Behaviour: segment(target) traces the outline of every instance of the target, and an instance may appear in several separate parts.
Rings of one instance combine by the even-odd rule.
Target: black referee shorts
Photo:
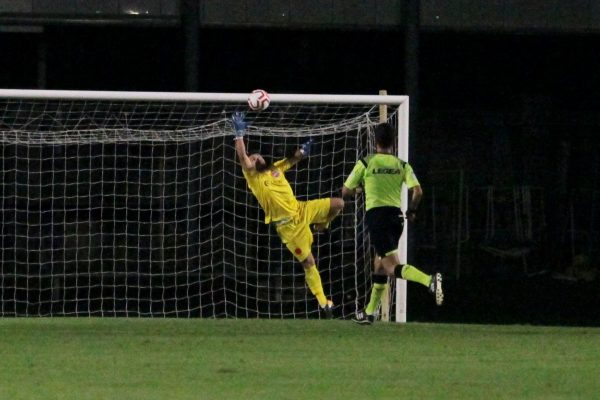
[[[370,237],[371,243],[380,257],[384,257],[388,253],[397,250],[400,237],[403,231],[404,219],[400,208],[392,207],[376,207],[366,211],[366,222]]]

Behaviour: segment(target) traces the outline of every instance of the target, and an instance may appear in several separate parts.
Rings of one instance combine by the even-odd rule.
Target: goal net
[[[234,110],[247,110],[245,94],[96,92],[1,90],[0,95],[0,148],[1,156],[0,203],[1,234],[0,253],[0,316],[129,316],[305,318],[319,317],[318,304],[306,287],[303,270],[279,239],[274,228],[263,223],[264,215],[245,182],[236,158],[229,117]],[[282,158],[310,136],[315,142],[311,155],[285,174],[299,200],[336,196],[356,161],[372,150],[372,129],[379,121],[379,105],[385,101],[381,96],[333,96],[272,94],[270,108],[260,112],[249,112],[248,151]],[[372,251],[365,231],[363,198],[347,201],[342,214],[332,222],[330,232],[315,235],[313,250],[327,296],[333,298],[335,317],[346,318],[367,302],[371,284]],[[390,122],[406,127],[399,105],[407,105],[405,96],[385,96]]]

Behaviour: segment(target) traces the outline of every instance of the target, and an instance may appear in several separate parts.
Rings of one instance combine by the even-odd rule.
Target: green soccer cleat
[[[429,286],[429,292],[433,294],[435,298],[436,303],[439,307],[443,303],[444,297],[442,286],[442,276],[440,272],[433,274],[431,282]]]
[[[355,316],[352,319],[352,321],[360,325],[371,325],[375,321],[375,317],[376,316],[367,314],[364,310],[359,310],[361,311],[356,312]]]

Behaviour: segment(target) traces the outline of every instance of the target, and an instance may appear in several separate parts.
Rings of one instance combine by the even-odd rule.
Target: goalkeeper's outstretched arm
[[[251,170],[255,168],[255,163],[248,157],[243,137],[235,138],[235,147],[238,158],[240,164],[244,170]]]
[[[313,143],[313,139],[311,138],[306,142],[301,145],[288,160],[288,161],[292,167],[293,166],[297,163],[305,156],[309,155],[311,150],[311,147]]]
[[[250,159],[247,153],[244,140],[244,136],[246,131],[247,123],[245,120],[245,114],[242,112],[234,112],[231,117],[231,122],[233,126],[234,130],[234,135],[236,153],[238,157],[240,164],[244,170],[251,170],[255,169],[255,160]]]

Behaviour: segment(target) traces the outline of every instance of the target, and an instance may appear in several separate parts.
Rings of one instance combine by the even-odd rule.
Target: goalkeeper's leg
[[[313,260],[313,265],[309,266],[310,262],[303,263],[305,274],[305,278],[308,286],[311,292],[317,299],[326,319],[333,319],[333,302],[325,297],[323,289],[319,272]]]
[[[311,248],[313,241],[313,236],[307,224],[296,225],[291,223],[277,228],[278,233],[288,249],[301,264],[305,272],[305,279],[308,287],[317,300],[321,308],[325,311],[327,316],[331,317],[332,302],[325,297],[321,279]]]
[[[344,207],[344,199],[335,197],[337,198],[329,198],[329,207],[327,212],[324,218],[319,216],[324,212],[316,213],[313,227],[316,232],[322,232],[328,229],[331,221],[337,217]]]
[[[327,307],[328,301],[325,296],[320,275],[315,262],[314,257],[311,252],[308,257],[303,261],[301,263],[304,269],[305,273],[305,279],[309,288],[311,292],[316,298],[322,308]]]

